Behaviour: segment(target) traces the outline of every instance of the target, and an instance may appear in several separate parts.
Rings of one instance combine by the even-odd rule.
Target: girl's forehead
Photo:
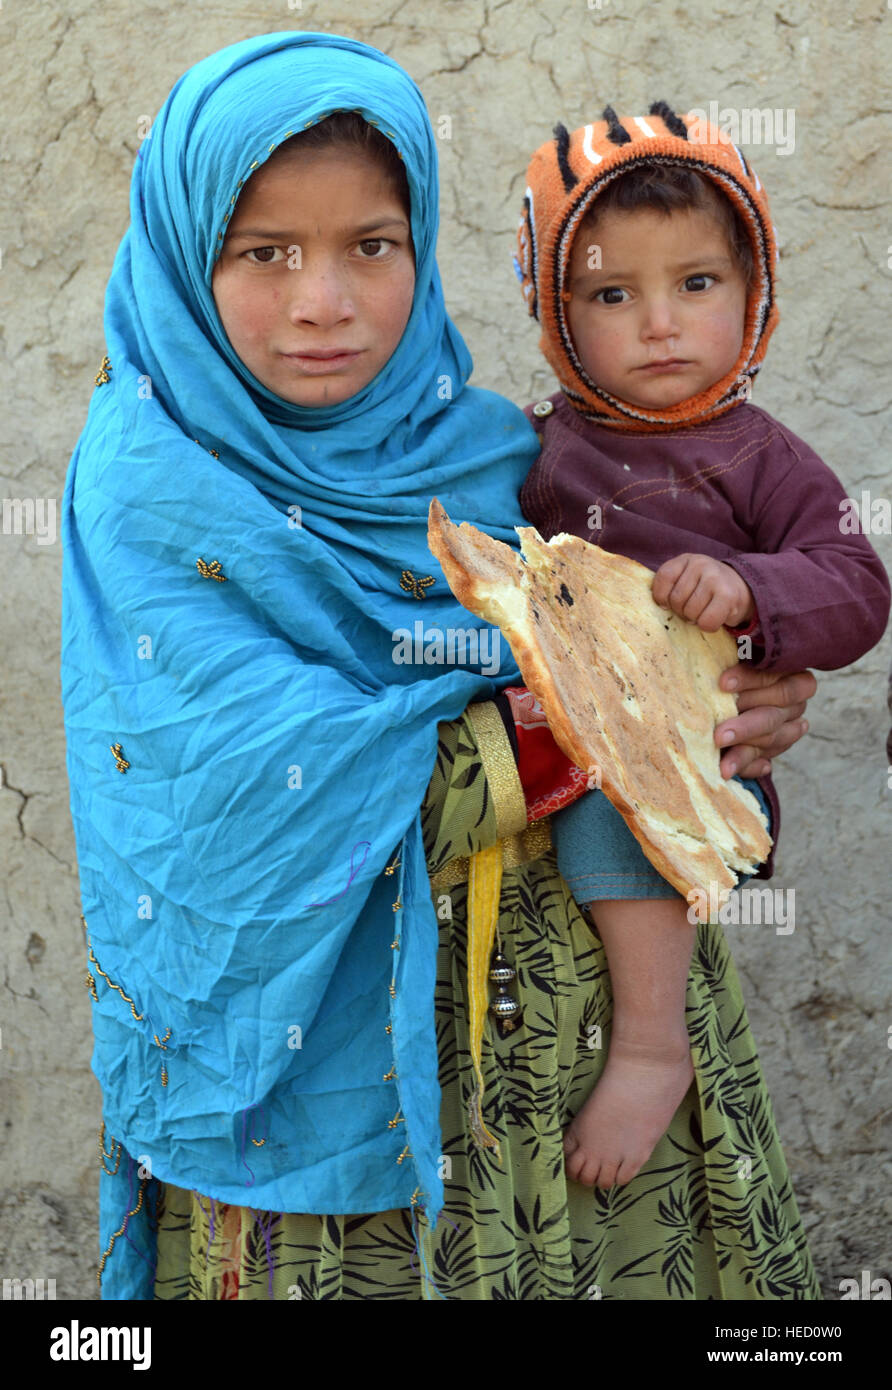
[[[378,160],[355,148],[333,146],[301,152],[290,152],[279,160],[262,166],[242,188],[233,208],[230,231],[256,209],[270,209],[281,205],[293,212],[326,216],[331,220],[346,212],[363,210],[370,215],[399,202],[393,178]]]
[[[215,209],[211,210],[213,248],[205,271],[209,275],[242,211],[258,202],[267,202],[269,190],[293,203],[298,188],[314,173],[328,171],[340,186],[350,187],[351,195],[391,203],[394,193],[409,223],[416,254],[423,261],[434,254],[438,206],[438,173],[432,133],[425,113],[425,125],[416,129],[409,121],[375,120],[371,114],[345,104],[302,123],[290,118],[280,130],[252,139],[226,138],[224,155],[216,157],[216,173],[195,168],[192,176],[206,186]],[[378,131],[368,146],[351,131],[334,132],[334,139],[317,140],[313,127],[324,124],[328,117],[353,115],[356,121]],[[306,144],[299,138],[306,133]]]
[[[246,189],[262,188],[269,182],[298,181],[317,170],[340,175],[346,180],[368,179],[382,176],[384,172],[380,159],[354,145],[338,143],[319,147],[302,148],[296,144],[273,154],[252,174],[245,184]]]

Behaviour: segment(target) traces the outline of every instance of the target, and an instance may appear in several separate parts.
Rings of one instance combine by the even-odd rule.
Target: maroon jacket
[[[788,674],[809,667],[830,671],[854,662],[882,640],[890,610],[890,583],[883,564],[864,534],[843,534],[839,504],[847,495],[835,474],[806,443],[756,405],[744,402],[716,420],[668,433],[626,433],[585,420],[559,392],[549,398],[555,410],[544,417],[525,412],[542,439],[542,448],[518,495],[523,512],[545,539],[566,531],[657,570],[666,560],[685,552],[707,554],[733,567],[752,590],[758,621],[752,638],[754,668]],[[758,778],[770,801],[774,817],[774,848],[757,877],[772,877],[781,810],[771,777]]]

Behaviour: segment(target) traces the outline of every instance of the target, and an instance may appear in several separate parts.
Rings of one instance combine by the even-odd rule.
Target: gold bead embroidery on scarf
[[[94,384],[98,386],[106,383],[110,380],[109,373],[112,370],[109,357],[104,354],[99,371],[94,378]]]
[[[125,759],[122,754],[122,744],[119,742],[109,746],[112,753],[115,758],[117,770],[123,773],[131,766],[130,762]]]
[[[227,577],[223,574],[220,560],[215,560],[209,563],[199,557],[196,561],[196,565],[202,577],[212,578],[218,582],[225,582]]]
[[[169,1026],[163,1039],[159,1039],[157,1034],[153,1034],[153,1040],[160,1049],[167,1050],[166,1044],[171,1035],[171,1030]],[[162,1058],[161,1073],[161,1081],[162,1087],[167,1087],[169,1078],[168,1073],[164,1060]]]
[[[131,1011],[133,1016],[136,1021],[143,1021],[145,1016],[137,1012],[133,1001],[126,995],[121,987],[113,982],[102,969],[99,964],[92,949],[92,945],[88,941],[88,954],[90,962],[95,966],[96,970],[106,981],[110,988],[118,992],[124,1001],[130,1005]]]
[[[97,1284],[101,1293],[101,1279],[106,1261],[112,1249],[116,1239],[125,1232],[129,1218],[139,1213],[143,1201],[146,1184],[149,1179],[143,1178],[140,1183],[137,1205],[127,1213],[120,1228],[112,1235],[107,1248],[103,1255],[97,1271]]]
[[[103,1171],[110,1176],[115,1176],[119,1169],[123,1147],[121,1143],[110,1136],[110,1146],[107,1151],[104,1144],[105,1130],[105,1123],[103,1120],[99,1132],[100,1160]],[[114,1168],[110,1169],[106,1165],[106,1160],[114,1163]]]
[[[145,1015],[138,1013],[132,999],[124,993],[123,989],[112,981],[100,966],[92,949],[92,945],[87,937],[88,957],[98,973],[105,979],[110,988],[119,993],[123,1000],[129,1004],[133,1016],[136,1021],[144,1021]],[[159,1038],[157,1034],[153,1034],[153,1040],[160,1049],[167,1051],[166,1045],[171,1035],[171,1029],[169,1025],[163,1038]],[[168,1083],[168,1072],[165,1064],[162,1059],[161,1080],[162,1086],[166,1087]],[[86,978],[94,998],[98,1001],[98,997],[95,992],[95,981],[89,971]],[[81,918],[86,931],[86,923],[82,913]]]
[[[85,974],[85,982],[91,994],[94,1001],[98,1002],[98,995],[96,989],[95,978],[88,969]],[[86,920],[82,911],[79,915],[82,923],[82,927],[84,935],[84,943],[86,948],[88,943],[87,926]]]
[[[435,577],[431,575],[416,579],[410,570],[404,569],[401,574],[400,585],[406,592],[411,592],[416,599],[421,599],[426,596],[424,590],[430,587],[436,582]]]

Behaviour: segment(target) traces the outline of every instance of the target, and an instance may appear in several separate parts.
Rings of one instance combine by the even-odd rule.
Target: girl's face
[[[213,297],[231,346],[256,378],[281,398],[306,408],[340,404],[363,389],[389,360],[399,343],[411,312],[416,275],[409,218],[385,170],[350,146],[303,151],[295,149],[255,173],[242,190],[211,280]]]
[[[569,266],[567,319],[578,355],[590,379],[610,394],[631,404],[658,409],[678,405],[723,378],[737,362],[743,340],[747,291],[744,274],[716,218],[698,208],[672,212],[668,217],[649,208],[627,213],[610,209],[592,226],[583,225],[573,247]]]

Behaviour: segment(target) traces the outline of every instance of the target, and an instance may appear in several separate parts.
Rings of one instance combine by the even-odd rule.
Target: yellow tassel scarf
[[[481,1059],[484,1024],[488,1009],[488,981],[490,964],[498,917],[503,865],[502,841],[470,856],[468,898],[468,980],[470,1047],[477,1084],[468,1107],[470,1127],[476,1141],[483,1147],[494,1148],[500,1163],[501,1157],[499,1143],[484,1125],[482,1115],[482,1099],[484,1087]]]

